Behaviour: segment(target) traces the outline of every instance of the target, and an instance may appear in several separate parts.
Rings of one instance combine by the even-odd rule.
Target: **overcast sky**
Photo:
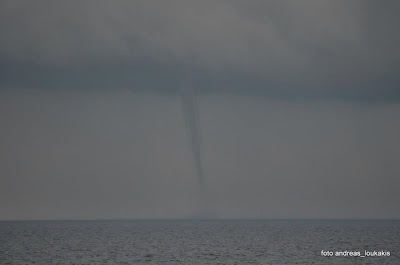
[[[216,217],[321,218],[399,218],[400,132],[400,36],[398,32],[400,3],[396,1],[170,1],[0,1],[0,219],[151,218],[177,218],[191,216],[196,210],[196,183],[192,153],[186,132],[180,92],[181,84],[189,84],[197,91],[202,139],[202,156],[210,210]]]

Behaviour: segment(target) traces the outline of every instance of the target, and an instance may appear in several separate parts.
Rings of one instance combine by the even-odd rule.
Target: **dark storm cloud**
[[[62,1],[1,1],[0,37],[1,82],[6,85],[66,86],[70,85],[93,86],[122,86],[146,88],[176,88],[177,79],[189,75],[200,86],[215,90],[231,89],[242,91],[253,89],[279,96],[314,96],[380,99],[399,98],[397,88],[400,83],[397,73],[400,60],[400,37],[397,33],[399,5],[397,1],[228,1]]]

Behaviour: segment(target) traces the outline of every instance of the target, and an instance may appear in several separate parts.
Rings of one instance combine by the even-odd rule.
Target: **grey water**
[[[313,220],[163,220],[125,221],[0,221],[0,264],[400,264],[400,221],[355,221]],[[336,251],[372,251],[389,251],[391,256],[377,257],[321,257],[321,250]]]

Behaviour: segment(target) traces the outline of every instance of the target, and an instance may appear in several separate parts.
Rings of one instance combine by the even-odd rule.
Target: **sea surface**
[[[323,220],[319,221],[301,220],[241,220],[185,221],[181,220],[169,221],[140,221],[0,221],[0,264],[173,264],[400,264],[400,221],[333,221]],[[364,255],[365,251],[389,251],[391,256],[375,257],[335,257],[321,256],[321,251],[357,251]]]

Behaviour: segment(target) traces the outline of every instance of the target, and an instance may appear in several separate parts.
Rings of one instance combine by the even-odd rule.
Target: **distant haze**
[[[194,212],[197,182],[190,145],[186,137],[179,95],[138,94],[125,91],[101,93],[2,92],[0,99],[0,120],[2,127],[0,134],[1,156],[0,219],[127,218],[186,217]],[[336,101],[280,101],[253,97],[203,95],[198,98],[203,135],[204,167],[210,189],[209,195],[217,217],[243,217],[390,218],[399,218],[398,192],[400,167],[399,163],[400,107],[396,104],[340,102]]]

